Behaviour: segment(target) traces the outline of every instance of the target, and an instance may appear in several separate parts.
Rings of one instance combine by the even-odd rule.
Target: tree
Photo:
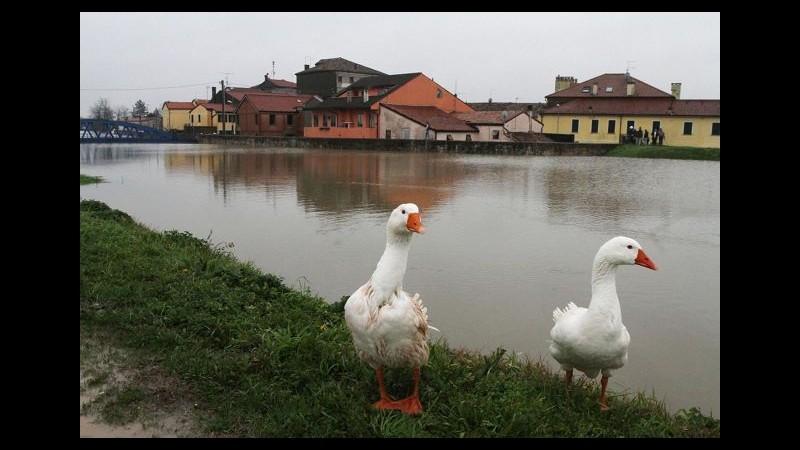
[[[109,120],[113,119],[114,112],[110,106],[108,100],[105,98],[99,98],[95,104],[90,108],[90,114],[92,118]]]
[[[123,121],[128,120],[129,116],[129,109],[125,106],[118,106],[116,110],[116,120],[121,121]]]
[[[132,116],[135,117],[143,117],[147,115],[148,113],[147,107],[145,103],[140,99],[135,102],[135,103],[132,110]]]

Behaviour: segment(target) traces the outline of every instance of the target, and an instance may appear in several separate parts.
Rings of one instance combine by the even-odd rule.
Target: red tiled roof
[[[675,116],[720,116],[720,100],[677,100],[670,98],[594,98],[588,99],[580,98],[564,104],[543,110],[541,114],[602,115],[641,115],[664,116],[670,115]]]
[[[295,112],[298,107],[302,107],[315,96],[311,95],[279,94],[277,93],[262,93],[260,94],[248,94],[239,106],[243,105],[248,101],[253,104],[256,109],[261,112]]]
[[[174,102],[169,101],[165,102],[166,108],[172,110],[189,110],[193,109],[196,105],[191,102]]]
[[[246,94],[255,93],[266,93],[263,90],[255,88],[231,88],[225,90],[226,97],[231,97],[240,102]]]
[[[448,131],[471,132],[476,132],[477,130],[462,120],[440,109],[433,106],[411,106],[382,104],[382,106],[387,108],[423,126],[428,124],[430,128],[435,131]]]
[[[273,84],[278,87],[287,88],[295,88],[297,87],[296,83],[281,79],[270,79],[269,81]]]
[[[627,83],[629,80],[635,82],[635,90],[634,97],[672,97],[672,95],[656,88],[635,78],[623,73],[610,73],[601,75],[570,87],[546,96],[547,99],[570,98],[608,98],[627,97]],[[597,94],[592,95],[592,88],[595,83],[598,85]],[[588,91],[584,92],[584,87],[588,87]],[[609,86],[611,89],[610,93],[608,90]]]
[[[523,112],[521,109],[516,111],[483,111],[461,112],[454,112],[453,115],[471,124],[490,125],[502,125]]]

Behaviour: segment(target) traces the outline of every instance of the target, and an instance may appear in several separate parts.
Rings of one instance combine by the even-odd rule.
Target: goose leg
[[[396,402],[392,401],[389,395],[386,390],[385,386],[384,377],[384,372],[382,366],[378,366],[376,369],[376,377],[378,382],[380,393],[380,399],[373,404],[373,408],[378,409],[397,409]]]
[[[402,412],[409,415],[418,415],[422,413],[422,406],[419,399],[420,381],[421,376],[419,367],[414,367],[413,370],[414,386],[413,391],[411,396],[397,402],[399,405]]]
[[[603,375],[601,379],[601,398],[600,396],[601,409],[602,411],[606,411],[609,409],[607,405],[606,392],[608,381],[608,376],[604,375]]]

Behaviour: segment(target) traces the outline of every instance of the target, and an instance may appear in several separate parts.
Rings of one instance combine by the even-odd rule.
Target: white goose
[[[345,305],[345,319],[351,333],[359,357],[375,369],[381,398],[372,405],[377,409],[397,409],[406,414],[421,414],[422,408],[419,398],[420,367],[427,363],[429,355],[427,313],[417,294],[413,296],[402,290],[412,233],[424,233],[418,206],[412,203],[405,203],[393,210],[386,225],[387,235],[386,247],[370,279],[350,296]],[[414,386],[412,396],[394,402],[387,393],[384,382],[384,367],[413,367]]]
[[[553,358],[557,360],[565,371],[565,383],[570,384],[573,374],[573,368],[585,373],[588,378],[595,378],[602,370],[600,403],[602,410],[607,410],[606,393],[608,379],[612,374],[612,369],[621,368],[627,361],[627,353],[630,337],[628,332],[622,321],[620,305],[616,290],[615,276],[618,265],[637,265],[656,270],[656,266],[635,240],[622,236],[613,238],[602,245],[595,257],[592,274],[592,296],[588,308],[579,307],[571,302],[563,309],[557,308],[552,312],[555,324],[550,333],[552,340],[549,350]]]

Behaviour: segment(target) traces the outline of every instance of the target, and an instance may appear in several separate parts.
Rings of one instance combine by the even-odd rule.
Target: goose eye
[[[401,211],[402,214],[406,214],[406,210],[404,209],[402,210]]]
[[[633,247],[633,246],[629,244],[628,246],[627,244],[627,248],[629,249],[632,249]]]

